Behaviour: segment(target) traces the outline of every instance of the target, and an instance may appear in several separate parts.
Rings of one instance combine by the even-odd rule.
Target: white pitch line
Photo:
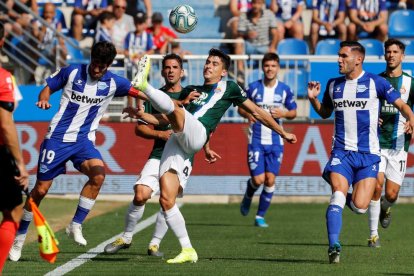
[[[91,259],[104,252],[104,248],[108,243],[113,241],[113,240],[122,236],[122,233],[121,233],[103,242],[94,248],[91,249],[87,252],[58,267],[52,271],[48,272],[45,276],[58,276],[63,275],[69,272],[82,265]],[[146,219],[137,224],[134,229],[133,233],[134,235],[139,232],[143,230],[153,224],[156,220],[158,212],[157,213]]]

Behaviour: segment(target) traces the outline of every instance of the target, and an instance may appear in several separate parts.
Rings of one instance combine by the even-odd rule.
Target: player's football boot
[[[164,253],[160,251],[159,252],[159,248],[158,245],[153,245],[149,246],[149,247],[147,251],[147,253],[149,256],[162,257],[164,256]]]
[[[118,251],[122,249],[126,249],[130,247],[132,243],[128,243],[121,237],[119,238],[105,246],[104,251],[106,253],[110,254],[114,254],[118,252]]]
[[[266,222],[264,218],[262,217],[256,217],[255,220],[255,226],[265,228],[269,226]]]
[[[194,248],[183,248],[180,254],[175,257],[175,258],[167,260],[167,263],[174,264],[183,263],[187,262],[196,263],[198,260],[198,256]]]
[[[26,236],[26,234],[17,234],[15,238],[12,246],[9,252],[9,256],[8,256],[11,261],[17,261],[19,260],[21,256],[22,250]]]
[[[391,207],[390,207],[386,209],[388,210],[383,210],[381,207],[380,216],[380,223],[383,228],[387,228],[390,225],[391,221]]]
[[[368,240],[368,246],[373,248],[377,248],[381,247],[379,237],[378,235],[374,235],[376,236],[371,236]]]
[[[252,200],[252,198],[247,198],[245,194],[244,196],[240,206],[240,211],[243,216],[247,216],[249,212]]]
[[[82,246],[86,246],[87,245],[87,241],[86,240],[83,236],[82,231],[82,226],[77,224],[75,225],[71,223],[71,224],[68,225],[66,229],[66,234],[70,237],[74,239],[75,243],[76,243]]]
[[[145,91],[147,87],[148,83],[148,77],[150,70],[151,64],[150,57],[146,55],[145,55],[139,60],[138,65],[138,71],[133,80],[132,83],[134,87],[135,88],[141,91]]]
[[[329,263],[334,264],[336,264],[340,262],[340,258],[341,246],[339,242],[337,242],[331,247],[329,247],[328,251]]]

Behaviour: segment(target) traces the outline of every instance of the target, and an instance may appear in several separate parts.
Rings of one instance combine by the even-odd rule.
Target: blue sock
[[[246,197],[250,199],[250,197],[251,199],[256,191],[257,191],[258,187],[259,186],[255,186],[251,180],[251,177],[247,182],[247,186],[245,194]]]
[[[343,208],[337,205],[329,205],[326,212],[326,222],[328,235],[329,243],[329,247],[333,246],[336,242],[339,242],[339,237],[342,225],[342,214]]]
[[[27,221],[22,219],[20,222],[19,227],[17,233],[20,234],[26,234],[28,231],[29,226],[31,222],[32,221]]]
[[[33,213],[28,211],[25,209],[24,208],[24,213],[19,225],[19,227],[17,233],[20,234],[26,234],[28,231],[29,226],[33,218]]]
[[[263,189],[261,194],[260,197],[259,205],[257,213],[257,216],[264,217],[271,203],[271,200],[273,195],[273,191],[269,192],[268,192],[264,189]],[[266,188],[265,186],[264,188]]]
[[[73,219],[72,221],[79,224],[82,224],[89,212],[92,208],[95,202],[95,200],[80,196],[79,203]]]

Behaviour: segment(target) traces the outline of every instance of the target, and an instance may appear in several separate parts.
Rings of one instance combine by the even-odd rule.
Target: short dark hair
[[[226,70],[228,70],[230,66],[231,59],[230,56],[229,56],[220,50],[215,48],[211,48],[209,52],[209,56],[218,56],[223,63],[225,71]]]
[[[165,64],[166,61],[169,60],[176,60],[178,62],[181,69],[183,68],[183,62],[182,58],[179,55],[172,53],[170,54],[165,55],[162,61],[162,68],[164,68]]]
[[[340,44],[340,48],[346,47],[350,47],[352,51],[357,51],[363,55],[364,58],[365,56],[365,50],[364,46],[359,43],[360,42],[354,41],[342,41]]]
[[[273,60],[277,62],[279,65],[279,60],[280,60],[278,55],[276,53],[270,52],[265,54],[264,55],[262,59],[262,64],[263,64],[267,61]]]
[[[4,27],[3,23],[0,22],[0,39],[3,39],[5,31],[4,32]]]
[[[101,63],[103,63],[109,66],[113,61],[117,53],[116,50],[115,46],[110,42],[106,41],[100,41],[93,45],[91,52],[91,60],[97,61]]]
[[[102,12],[99,16],[99,22],[102,23],[103,23],[108,20],[114,19],[116,18],[114,14],[113,13],[108,11],[106,11]]]
[[[384,49],[386,52],[387,48],[388,48],[392,45],[397,45],[397,47],[399,47],[402,51],[403,54],[405,52],[406,47],[404,43],[397,39],[394,39],[392,38],[385,41],[384,45]]]

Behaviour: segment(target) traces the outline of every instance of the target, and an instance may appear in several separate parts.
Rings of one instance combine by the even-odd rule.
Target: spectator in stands
[[[272,12],[264,7],[264,0],[252,0],[252,8],[246,13],[242,13],[239,18],[238,31],[238,38],[244,39],[244,44],[240,43],[235,43],[235,54],[245,54],[249,55],[254,54],[264,54],[268,52],[275,52],[278,39],[276,18]],[[244,75],[244,65],[243,61],[238,61],[237,65],[238,71],[238,81],[241,82]]]
[[[127,14],[132,16],[134,17],[139,13],[144,13],[146,14],[148,19],[146,20],[150,20],[153,13],[152,12],[152,7],[151,0],[132,0],[128,1],[128,5],[126,11]],[[146,22],[149,24],[152,22]]]
[[[72,36],[78,41],[82,40],[83,36],[82,33],[84,27],[89,31],[95,29],[97,25],[97,21],[99,16],[103,11],[108,10],[107,0],[76,0],[74,5],[74,9],[72,15]]]
[[[14,27],[13,25],[13,30],[16,34],[21,35],[23,34],[23,30],[31,31],[31,21],[33,20],[33,16],[27,11],[30,10],[35,14],[38,14],[38,8],[37,1],[33,0],[20,0],[20,4],[23,4],[28,10],[25,9],[20,5],[14,1],[8,1],[8,2],[13,4],[11,10],[9,10],[9,14],[8,14],[11,20],[15,22]]]
[[[13,5],[14,4],[12,0],[6,0],[0,3],[0,23],[2,23],[4,28],[5,33],[5,37],[7,37],[8,34],[12,28],[12,26],[9,22],[8,20],[10,19],[9,15],[9,11],[12,9]]]
[[[112,7],[114,15],[116,20],[113,29],[113,33],[112,40],[116,48],[118,53],[124,53],[124,42],[126,37],[128,33],[135,31],[134,22],[134,17],[138,14],[136,13],[132,16],[125,13],[128,6],[127,1],[123,0],[114,0]]]
[[[156,48],[155,49],[155,53],[159,54],[163,54],[167,53],[168,49],[169,43],[171,43],[173,39],[177,38],[177,35],[169,28],[163,25],[163,17],[161,13],[157,12],[156,12],[152,15],[151,19],[152,23],[152,27],[148,29],[148,33],[149,31],[153,36],[153,41]]]
[[[312,52],[314,52],[318,41],[322,36],[322,38],[331,37],[338,37],[342,41],[346,40],[346,30],[345,19],[346,5],[345,0],[314,0],[313,5],[311,31],[310,35]]]
[[[231,37],[235,39],[238,35],[238,30],[237,32],[238,26],[239,18],[242,13],[247,13],[251,8],[252,7],[251,0],[230,0],[229,7],[230,11],[233,16],[227,23],[227,25],[231,30]]]
[[[386,0],[352,0],[349,10],[349,16],[350,22],[348,25],[348,34],[347,39],[353,41],[358,40],[358,35],[362,32],[366,32],[371,36],[381,41],[385,41],[388,31],[387,21],[388,19],[388,12],[386,6]]]
[[[303,39],[304,35],[304,26],[302,20],[302,13],[304,9],[305,5],[304,0],[272,0],[270,5],[270,9],[276,14],[277,24],[277,28],[279,36],[279,41],[283,39],[288,35],[291,37],[299,39]]]
[[[54,4],[50,3],[46,3],[43,8],[42,18],[49,24],[47,25],[43,24],[37,21],[33,29],[33,35],[38,39],[39,43],[38,48],[40,52],[47,58],[39,57],[38,61],[39,65],[36,67],[34,75],[35,81],[37,85],[42,85],[46,77],[47,77],[56,69],[54,65],[55,63],[57,51],[57,45],[59,42],[59,56],[64,57],[63,60],[67,59],[66,58],[66,49],[65,45],[64,40],[56,35],[52,28],[54,28],[57,33],[61,33],[62,25],[56,17],[56,9]],[[54,63],[52,65],[50,61]],[[59,66],[63,64],[58,64]]]
[[[105,41],[112,42],[113,40],[113,27],[115,23],[115,16],[112,12],[106,11],[105,11],[100,14],[99,19],[99,23],[100,23],[96,33],[94,43],[100,42],[101,41]]]
[[[154,54],[155,47],[153,44],[153,39],[151,34],[146,32],[147,27],[147,16],[143,13],[138,13],[134,19],[135,27],[136,30],[133,32],[131,32],[126,36],[124,44],[124,52],[125,56],[129,58],[132,62],[134,64],[139,61],[140,58],[145,54]]]
[[[412,0],[390,0],[389,2],[390,6],[389,9],[393,10],[398,9],[402,9],[404,10],[409,9],[413,9],[414,7],[414,1]]]

